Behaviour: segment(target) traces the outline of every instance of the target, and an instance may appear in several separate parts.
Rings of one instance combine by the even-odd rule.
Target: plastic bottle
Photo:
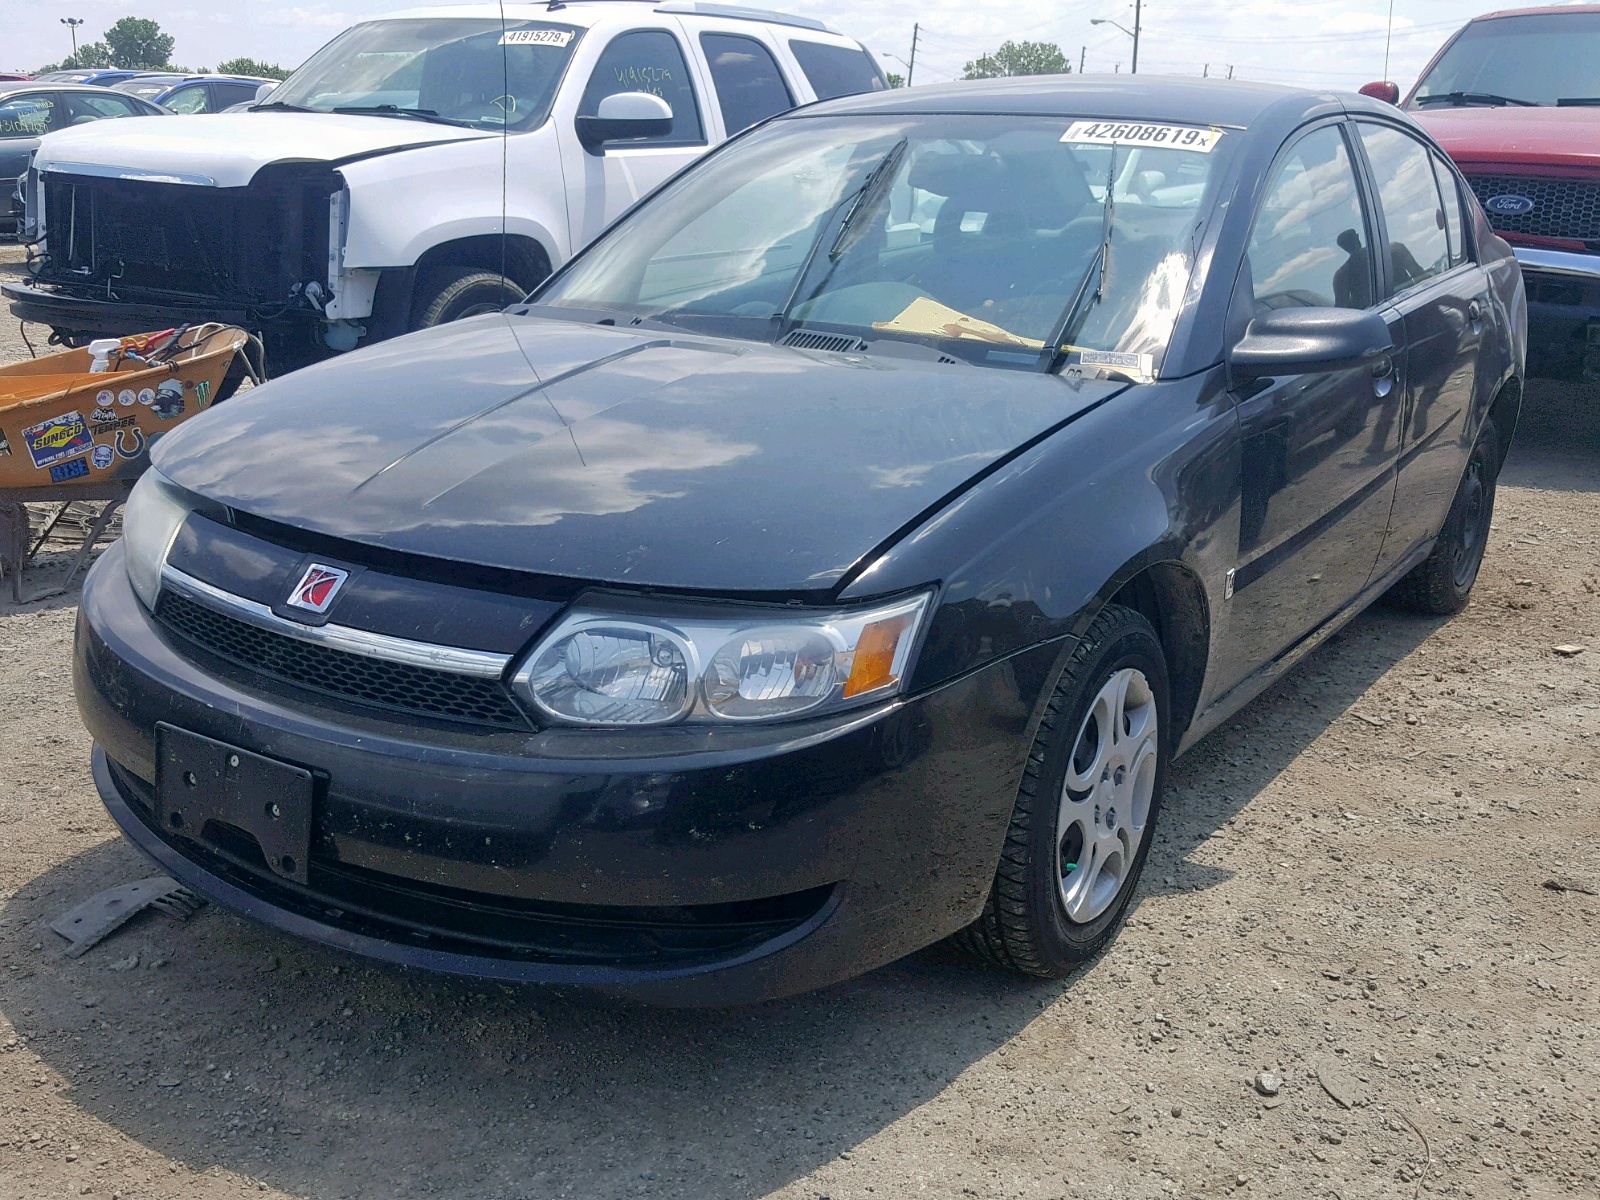
[[[90,342],[87,348],[91,356],[90,373],[105,373],[111,370],[109,359],[111,353],[120,349],[120,339],[109,338],[94,340]]]

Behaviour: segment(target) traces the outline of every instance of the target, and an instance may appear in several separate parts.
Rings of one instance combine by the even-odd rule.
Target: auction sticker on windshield
[[[1106,121],[1079,121],[1070,126],[1060,140],[1064,142],[1111,145],[1155,146],[1209,153],[1223,137],[1223,130],[1213,127],[1204,128],[1171,124]]]
[[[541,29],[508,30],[502,34],[499,45],[540,45],[564,47],[570,43],[574,35],[571,30]]]

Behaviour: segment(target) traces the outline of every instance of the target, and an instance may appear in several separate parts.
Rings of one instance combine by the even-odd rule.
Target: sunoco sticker
[[[92,438],[87,424],[80,412],[69,412],[52,418],[23,430],[21,436],[36,468],[43,469],[62,460],[87,451],[92,447]]]
[[[557,47],[565,47],[572,41],[573,33],[567,30],[541,29],[522,29],[503,32],[499,45],[541,45]]]
[[[1170,124],[1103,121],[1079,121],[1070,126],[1060,140],[1064,142],[1115,145],[1126,145],[1181,149],[1208,154],[1222,138],[1223,130],[1213,127],[1204,128]]]

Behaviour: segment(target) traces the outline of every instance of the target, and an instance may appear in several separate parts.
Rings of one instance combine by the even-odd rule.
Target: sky
[[[1482,0],[1148,0],[1143,4],[1140,73],[1227,75],[1230,65],[1238,78],[1350,90],[1384,76],[1387,44],[1388,78],[1408,86],[1446,37],[1468,19],[1497,5]],[[234,0],[196,10],[190,0],[0,0],[0,69],[28,70],[64,57],[72,48],[62,17],[82,17],[79,40],[92,40],[124,14],[152,18],[177,39],[173,62],[193,69],[241,55],[287,66],[298,64],[341,30],[360,20],[405,7],[404,0]],[[1089,72],[1129,70],[1132,39],[1109,25],[1090,25],[1095,17],[1133,27],[1134,0],[921,0],[904,4],[869,0],[788,0],[790,9],[820,18],[869,46],[886,70],[905,74],[915,20],[920,26],[914,85],[960,78],[964,63],[1010,39],[1054,42]],[[753,5],[785,8],[785,0],[742,0]],[[1385,36],[1393,10],[1392,40]]]

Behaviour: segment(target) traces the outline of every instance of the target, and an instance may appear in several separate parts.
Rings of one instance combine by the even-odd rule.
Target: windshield
[[[604,236],[536,299],[585,319],[666,323],[734,337],[818,345],[795,332],[846,334],[852,349],[872,351],[910,343],[986,365],[1034,369],[1065,365],[1153,378],[1181,306],[1228,138],[1215,129],[1055,118],[918,116],[790,119],[757,131],[690,172]]]
[[[258,107],[337,111],[366,110],[381,114],[409,114],[477,128],[527,130],[543,122],[580,31],[572,26],[544,22],[441,18],[382,20],[357,25],[327,45],[284,82]]]
[[[184,79],[180,75],[154,79],[131,79],[113,85],[112,90],[146,99],[151,99],[169,90]]]
[[[1478,21],[1467,26],[1418,85],[1408,107],[1423,108],[1445,105],[1520,102],[1547,105],[1576,100],[1600,101],[1600,13],[1575,12],[1521,16]]]

